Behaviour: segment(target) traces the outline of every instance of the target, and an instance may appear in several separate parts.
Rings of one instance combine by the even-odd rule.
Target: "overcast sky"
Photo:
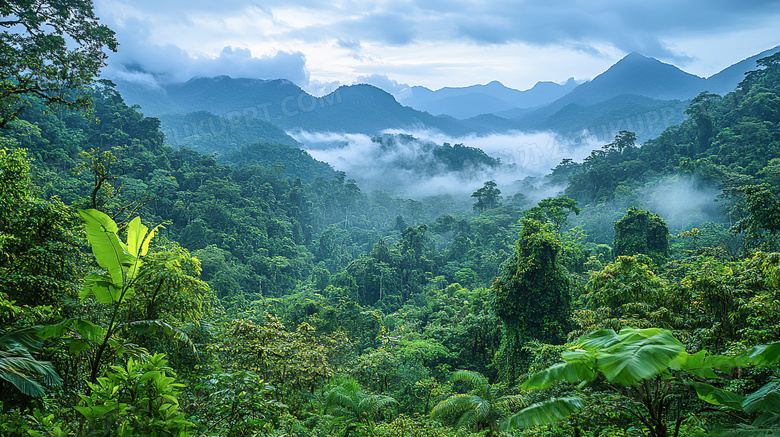
[[[118,34],[119,53],[112,55],[104,76],[132,78],[151,82],[151,77],[138,71],[153,72],[158,80],[182,81],[194,76],[230,75],[234,77],[287,78],[308,90],[321,94],[341,85],[367,80],[392,92],[404,84],[421,85],[434,89],[449,86],[464,86],[498,80],[514,89],[528,89],[541,79],[562,82],[569,78],[590,79],[633,50],[675,64],[688,72],[706,77],[730,65],[780,43],[780,1],[766,0],[673,0],[543,0],[539,1],[407,0],[374,1],[334,0],[215,0],[94,0],[97,15]]]

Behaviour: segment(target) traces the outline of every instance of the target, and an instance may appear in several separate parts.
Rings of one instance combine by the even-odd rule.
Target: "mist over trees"
[[[703,93],[691,101],[687,120],[639,146],[634,132],[624,131],[581,161],[565,158],[548,175],[503,186],[493,180],[465,183],[464,194],[409,198],[363,187],[349,175],[314,159],[279,132],[261,123],[250,124],[258,138],[239,150],[217,157],[194,150],[203,138],[187,137],[174,149],[155,118],[145,117],[109,85],[94,83],[106,49],[115,49],[111,31],[98,25],[90,2],[14,2],[0,8],[4,22],[53,20],[49,56],[62,56],[65,36],[81,35],[88,52],[75,51],[66,71],[78,81],[55,82],[83,97],[60,103],[49,76],[33,76],[24,90],[22,76],[3,75],[3,116],[0,149],[0,434],[42,436],[146,435],[244,436],[404,436],[629,435],[777,434],[780,424],[777,408],[780,347],[780,254],[778,248],[780,205],[780,54],[764,58],[735,90],[723,96]],[[466,144],[428,144],[433,161],[404,163],[420,172],[499,166],[497,160]],[[672,205],[675,184],[691,186],[692,197],[719,193],[712,210],[652,208],[656,194]],[[7,29],[2,41],[18,72],[32,73],[41,66],[19,54],[41,41]],[[416,140],[400,134],[372,138],[378,148],[393,149]],[[235,136],[206,139],[229,149]]]

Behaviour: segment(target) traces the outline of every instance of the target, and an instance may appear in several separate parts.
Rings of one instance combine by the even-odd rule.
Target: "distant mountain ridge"
[[[707,78],[707,85],[710,92],[722,95],[732,91],[736,85],[740,83],[744,78],[746,72],[755,70],[757,66],[756,61],[762,58],[770,56],[780,51],[780,45],[776,47],[766,50],[758,54],[745,59],[734,64]]]
[[[562,107],[570,103],[575,103],[589,105],[598,103],[623,94],[632,94],[662,100],[670,100],[675,99],[686,100],[694,97],[705,88],[706,79],[687,73],[672,65],[664,63],[653,58],[649,58],[637,53],[630,53],[615,64],[592,80],[577,87],[569,93],[551,104]]]
[[[439,117],[401,105],[388,93],[376,87],[362,84],[340,87],[331,93],[321,97],[313,96],[288,80],[235,79],[225,76],[213,78],[195,78],[183,83],[170,84],[157,89],[144,88],[134,84],[118,81],[117,88],[128,103],[139,104],[145,115],[166,118],[191,112],[206,111],[226,118],[245,117],[254,117],[288,131],[297,130],[347,132],[377,134],[388,128],[427,127],[455,134],[465,133],[466,128],[450,117]]]
[[[682,121],[685,102],[706,90],[720,94],[733,90],[747,71],[756,69],[756,60],[779,51],[780,45],[739,62],[706,79],[686,72],[673,65],[635,53],[629,54],[592,80],[578,85],[572,78],[563,85],[550,82],[539,82],[533,88],[523,91],[511,89],[498,82],[459,88],[448,87],[435,91],[422,87],[412,87],[396,97],[374,86],[363,84],[340,87],[327,95],[316,98],[288,80],[235,79],[225,76],[192,79],[186,82],[152,88],[117,80],[117,88],[129,104],[139,104],[144,114],[174,121],[170,116],[204,110],[228,119],[239,117],[259,119],[287,132],[299,130],[312,132],[325,131],[377,135],[388,129],[434,129],[450,135],[483,134],[513,130],[535,131],[548,130],[565,135],[596,131],[606,141],[620,129],[636,130],[640,141],[653,137],[669,125]],[[261,133],[268,138],[283,137],[268,126],[254,125],[248,130]],[[227,147],[237,142],[232,138],[222,138],[219,143]],[[243,138],[251,134],[242,131]]]
[[[397,98],[402,104],[437,115],[448,115],[459,119],[463,119],[485,114],[507,111],[517,108],[531,108],[545,105],[568,93],[576,87],[578,83],[572,78],[562,85],[552,82],[539,82],[529,89],[524,91],[508,88],[496,80],[484,85],[475,85],[464,87],[447,87],[434,91],[424,87],[416,86],[398,94]]]

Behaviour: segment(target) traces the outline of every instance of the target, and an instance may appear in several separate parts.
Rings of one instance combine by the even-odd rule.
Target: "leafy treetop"
[[[25,96],[35,96],[50,105],[59,105],[80,110],[91,108],[92,98],[91,93],[95,78],[105,63],[107,56],[103,50],[104,46],[115,52],[118,44],[111,29],[98,23],[91,0],[11,0],[2,2],[0,9],[0,25],[3,29],[0,39],[0,114],[0,127],[6,127],[9,122],[13,121],[25,105]]]

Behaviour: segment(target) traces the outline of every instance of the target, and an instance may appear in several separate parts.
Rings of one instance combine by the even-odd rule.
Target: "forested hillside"
[[[174,148],[160,129],[160,122],[127,105],[109,83],[67,81],[85,93],[79,101],[58,100],[20,89],[22,82],[3,70],[0,144],[0,436],[410,436],[777,435],[780,428],[780,55],[775,53],[726,96],[703,93],[693,99],[684,122],[640,147],[633,132],[624,131],[580,163],[566,158],[540,183],[565,188],[557,195],[530,205],[531,191],[503,197],[495,181],[485,181],[470,197],[438,196],[415,200],[361,190],[357,183],[289,143],[266,137],[220,159],[185,146]],[[498,166],[498,162],[476,148],[430,145],[440,164]],[[689,186],[712,206],[651,211],[656,196],[674,196],[678,186]],[[112,33],[88,33],[82,38],[110,46]],[[383,136],[373,140],[389,149],[406,136]],[[18,56],[20,75],[37,68]],[[418,171],[436,171],[431,163],[408,163]],[[267,126],[250,122],[250,127],[273,135]]]

